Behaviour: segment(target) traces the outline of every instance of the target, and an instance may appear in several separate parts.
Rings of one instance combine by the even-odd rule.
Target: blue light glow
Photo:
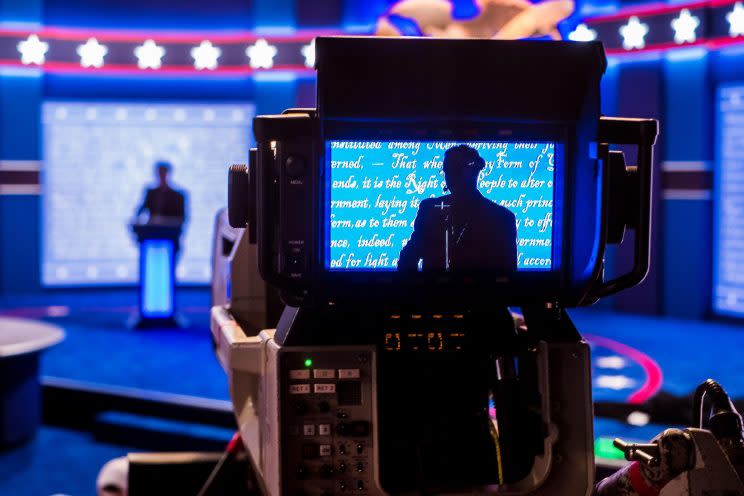
[[[721,48],[718,53],[722,56],[727,57],[740,57],[744,55],[744,45],[735,45],[727,47]]]
[[[692,48],[672,50],[666,53],[666,59],[673,62],[680,61],[687,61],[698,60],[702,59],[708,55],[708,50],[703,47],[690,47]]]
[[[43,75],[43,71],[38,68],[27,67],[29,68],[21,67],[2,67],[0,70],[0,76],[7,77],[30,78],[38,78]]]
[[[264,82],[293,82],[298,79],[297,75],[291,71],[286,71],[272,70],[274,71],[259,72],[254,75],[254,81],[259,83]],[[314,78],[314,73],[312,73],[312,74]]]
[[[0,21],[0,29],[16,30],[25,31],[27,30],[32,31],[36,31],[40,30],[43,26],[41,23],[33,21],[13,21],[8,19]]]
[[[608,64],[620,63],[621,64],[656,62],[662,59],[664,55],[664,52],[657,50],[650,50],[648,51],[638,51],[626,52],[621,55],[608,57]]]
[[[141,284],[142,300],[141,312],[144,318],[167,318],[172,317],[174,309],[174,292],[172,275],[173,251],[173,243],[168,240],[147,239],[143,242],[141,247],[143,260],[142,274],[143,280]]]

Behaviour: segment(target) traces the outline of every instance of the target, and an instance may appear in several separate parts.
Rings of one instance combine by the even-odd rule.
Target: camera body
[[[571,307],[638,283],[648,269],[648,236],[637,236],[636,263],[630,273],[607,283],[602,276],[604,249],[607,242],[620,242],[625,227],[650,230],[650,154],[656,135],[656,121],[601,118],[599,111],[599,82],[606,63],[600,43],[581,43],[469,40],[320,38],[316,40],[318,79],[318,109],[289,109],[280,115],[258,116],[254,122],[257,147],[249,168],[230,181],[232,225],[255,229],[260,273],[267,282],[281,290],[284,300],[293,305],[342,300],[423,302],[432,307],[484,300],[516,305],[551,302]],[[516,271],[474,266],[397,271],[398,255],[415,223],[413,212],[425,198],[448,192],[440,177],[443,155],[449,148],[465,142],[484,156],[486,167],[478,177],[480,192],[516,215],[518,262]],[[608,152],[611,143],[638,145],[640,172],[626,168],[621,155]],[[618,202],[622,194],[643,203],[629,210]],[[446,249],[453,250],[454,227]],[[385,229],[399,221],[404,229]],[[395,214],[407,214],[407,220],[396,220]],[[492,249],[485,241],[481,250]]]
[[[231,303],[212,309],[212,332],[219,359],[228,373],[236,417],[259,483],[266,494],[340,494],[352,489],[360,494],[590,494],[594,481],[590,352],[565,310],[637,284],[647,275],[649,258],[652,152],[657,133],[657,121],[600,117],[599,84],[606,63],[601,43],[339,37],[316,39],[318,109],[295,109],[254,119],[255,144],[248,166],[232,166],[229,177],[229,217],[231,226],[245,228],[233,254]],[[253,257],[247,243],[254,243],[259,273],[287,305],[274,330],[248,330],[238,290]],[[608,281],[603,275],[605,245],[622,242],[627,228],[635,230],[633,267]],[[626,167],[622,153],[610,149],[614,145],[637,146],[638,167]],[[516,318],[507,307],[520,307],[524,318]]]

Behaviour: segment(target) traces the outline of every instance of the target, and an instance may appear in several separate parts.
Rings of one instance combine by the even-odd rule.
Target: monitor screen
[[[553,142],[496,141],[460,142],[428,141],[349,141],[334,140],[326,142],[325,241],[325,268],[329,271],[425,271],[492,270],[505,272],[522,271],[549,271],[555,268],[554,223],[554,196],[558,145]]]
[[[139,250],[130,228],[139,207],[146,201],[147,190],[158,186],[156,163],[166,160],[172,168],[168,176],[168,183],[185,197],[186,223],[181,237],[176,269],[177,280],[182,283],[203,284],[210,281],[212,240],[216,212],[227,205],[227,164],[247,162],[254,109],[250,103],[68,101],[46,101],[43,105],[43,143],[44,167],[42,281],[48,286],[135,284],[139,277]]]

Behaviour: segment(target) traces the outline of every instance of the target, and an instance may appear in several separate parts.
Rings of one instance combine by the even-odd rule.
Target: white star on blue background
[[[741,2],[737,2],[734,6],[733,10],[726,15],[726,19],[730,26],[729,30],[729,34],[734,37],[741,35],[744,35],[744,4]]]
[[[217,61],[222,52],[220,48],[213,46],[210,41],[202,41],[199,46],[191,49],[191,55],[194,59],[194,65],[195,69],[200,70],[205,69],[212,70],[216,69],[218,65]]]
[[[596,39],[597,35],[596,31],[588,28],[586,24],[580,23],[568,36],[569,40],[574,41],[585,42],[592,41]]]
[[[619,31],[623,39],[623,46],[626,50],[637,49],[643,49],[645,46],[645,35],[648,33],[649,29],[648,25],[640,22],[638,17],[633,16],[629,19],[627,24],[620,27]]]
[[[81,59],[81,66],[86,67],[92,67],[99,68],[104,65],[104,56],[108,53],[108,49],[105,45],[101,45],[95,38],[91,38],[83,45],[79,45],[76,51]]]
[[[315,39],[313,39],[310,44],[303,46],[301,50],[302,55],[305,59],[305,63],[306,67],[313,68],[315,64]]]
[[[21,62],[25,65],[35,64],[40,65],[44,64],[45,60],[45,55],[49,48],[49,44],[40,40],[36,34],[31,34],[27,39],[18,43],[17,48],[21,55]]]
[[[143,69],[151,68],[154,69],[159,69],[162,64],[161,60],[165,53],[165,49],[157,45],[152,39],[148,39],[142,45],[135,48],[134,53],[138,60],[138,68]]]
[[[674,39],[677,44],[681,44],[687,42],[696,42],[696,28],[700,25],[700,21],[697,16],[692,16],[688,9],[682,9],[678,17],[671,21],[671,25],[675,32]]]
[[[265,39],[258,39],[254,45],[249,46],[246,50],[246,54],[250,60],[250,67],[254,68],[261,68],[270,69],[273,65],[273,58],[277,53],[277,49],[274,45],[269,45]]]

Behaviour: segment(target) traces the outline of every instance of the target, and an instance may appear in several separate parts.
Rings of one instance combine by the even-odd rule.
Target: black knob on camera
[[[256,242],[256,185],[254,177],[254,173],[257,160],[257,149],[250,149],[249,166],[242,164],[235,164],[230,167],[228,177],[228,217],[230,225],[235,228],[248,228],[249,240],[252,244]]]

